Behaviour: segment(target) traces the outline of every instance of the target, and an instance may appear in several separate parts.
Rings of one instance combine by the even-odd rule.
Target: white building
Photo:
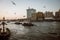
[[[31,18],[33,13],[36,13],[36,10],[32,8],[28,8],[27,11],[27,18]]]

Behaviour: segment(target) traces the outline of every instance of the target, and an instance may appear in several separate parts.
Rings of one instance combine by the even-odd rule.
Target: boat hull
[[[25,23],[21,25],[25,26],[35,26],[33,24],[29,23]]]

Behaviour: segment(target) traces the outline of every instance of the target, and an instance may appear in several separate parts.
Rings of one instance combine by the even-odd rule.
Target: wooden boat
[[[24,23],[21,25],[26,26],[34,26],[34,24],[30,23]]]
[[[7,23],[10,23],[10,21],[7,21]]]
[[[19,22],[15,22],[14,24],[18,24],[16,25],[23,24]]]

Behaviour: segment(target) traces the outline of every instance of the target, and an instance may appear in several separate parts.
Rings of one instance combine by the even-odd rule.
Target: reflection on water
[[[58,40],[54,38],[58,38],[53,35],[50,35],[46,33],[53,32],[54,32],[58,34],[59,35],[60,35],[59,31],[60,33],[60,22],[32,22],[36,25],[35,26],[27,27],[25,25],[25,27],[21,25],[16,25],[12,23],[8,23],[8,25],[4,26],[10,29],[11,31],[11,36],[9,40],[54,40],[52,39],[56,40]]]

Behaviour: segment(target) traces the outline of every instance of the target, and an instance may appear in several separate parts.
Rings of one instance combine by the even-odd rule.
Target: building
[[[52,17],[54,17],[53,12],[46,11],[44,14],[45,20],[47,19],[48,20],[53,19],[51,20],[55,19]]]
[[[60,20],[60,10],[56,12],[55,13],[55,18],[56,20]]]
[[[32,21],[36,21],[37,19],[37,13],[33,13],[31,19]]]
[[[44,16],[43,12],[37,12],[37,20],[44,20]]]
[[[36,12],[38,13],[33,13],[32,16],[31,20],[37,21],[44,20],[44,16],[43,12]]]
[[[36,13],[36,9],[30,8],[28,8],[27,11],[27,18],[31,19],[29,18],[31,18],[33,13]]]

